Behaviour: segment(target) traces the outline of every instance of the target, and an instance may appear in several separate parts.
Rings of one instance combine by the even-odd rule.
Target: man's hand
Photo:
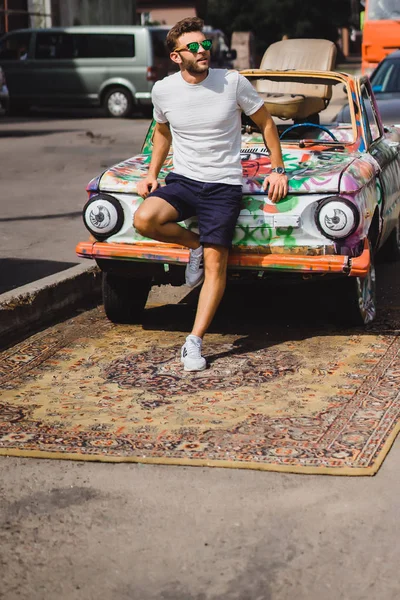
[[[265,178],[262,188],[264,191],[268,191],[268,198],[274,203],[276,203],[287,195],[288,189],[288,179],[286,174],[280,174],[273,172]]]
[[[139,195],[145,199],[148,195],[159,187],[157,177],[168,154],[171,145],[172,137],[168,123],[156,123],[153,136],[153,144],[152,155],[148,173],[146,177],[138,182],[136,188]]]
[[[146,198],[149,194],[149,193],[154,191],[160,186],[156,178],[149,175],[145,178],[140,180],[137,184],[136,189],[137,187],[137,192],[142,198]]]
[[[270,114],[264,105],[250,116],[259,129],[263,136],[265,145],[269,150],[272,165],[283,165],[282,151],[276,126]],[[273,172],[265,178],[262,188],[265,192],[268,188],[268,197],[274,204],[286,196],[288,189],[288,180],[286,175]]]

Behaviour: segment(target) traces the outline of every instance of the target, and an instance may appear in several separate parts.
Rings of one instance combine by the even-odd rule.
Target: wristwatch
[[[273,167],[272,172],[275,172],[279,174],[286,174],[285,168],[280,166],[275,168],[274,169]]]

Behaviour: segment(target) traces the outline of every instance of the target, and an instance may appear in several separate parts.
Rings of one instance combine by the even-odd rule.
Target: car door
[[[381,217],[381,243],[383,243],[393,228],[397,224],[400,199],[400,144],[387,138],[379,116],[377,107],[370,83],[367,78],[362,78],[360,88],[360,96],[362,105],[363,127],[367,146],[370,154],[378,164],[380,169],[378,176],[379,184],[377,191]]]
[[[37,103],[51,105],[74,104],[83,97],[84,86],[74,63],[74,56],[73,37],[70,33],[54,30],[37,32],[34,53],[34,63],[32,67],[34,73]]]

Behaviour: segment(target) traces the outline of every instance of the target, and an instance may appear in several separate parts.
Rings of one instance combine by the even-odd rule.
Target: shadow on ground
[[[81,217],[83,211],[74,211],[74,212],[51,214],[33,215],[28,215],[16,217],[8,217],[0,218],[0,223],[7,222],[29,221],[30,222],[36,220],[42,221],[45,220],[50,220],[68,218]]]
[[[66,107],[62,108],[54,107],[45,107],[41,108],[33,108],[28,112],[26,114],[13,116],[6,113],[0,114],[0,123],[23,123],[28,121],[41,122],[45,122],[55,120],[86,119],[91,120],[107,118],[104,112],[101,108],[78,108]],[[149,120],[149,117],[138,111],[133,113],[128,119],[144,119]]]
[[[0,138],[20,138],[29,137],[50,135],[60,133],[68,133],[72,131],[82,131],[82,129],[46,129],[31,130],[21,129],[7,129],[0,131]]]
[[[8,258],[4,258],[0,260],[0,294],[7,292],[19,287],[43,278],[65,270],[74,266],[79,263],[39,260],[18,259]]]
[[[347,280],[324,277],[316,280],[303,280],[296,278],[281,280],[272,278],[270,281],[229,284],[217,314],[209,330],[209,334],[243,336],[234,343],[236,347],[233,352],[239,354],[252,350],[260,349],[285,341],[306,339],[318,335],[324,336],[357,334],[374,335],[392,335],[400,329],[400,292],[398,266],[385,264],[377,266],[377,316],[374,322],[365,326],[356,326],[349,324],[346,318],[346,301],[341,284]],[[144,313],[143,328],[149,330],[179,331],[183,333],[190,333],[194,320],[199,292],[198,288],[192,291],[178,303],[148,308]]]

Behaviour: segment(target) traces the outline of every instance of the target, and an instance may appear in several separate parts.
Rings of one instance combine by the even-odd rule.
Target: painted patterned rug
[[[137,326],[116,326],[109,323],[97,309],[35,335],[0,356],[0,454],[13,456],[243,468],[264,470],[343,475],[372,475],[378,470],[399,429],[400,403],[400,340],[396,336],[367,333],[313,335],[306,339],[273,342],[264,337],[211,334],[206,337],[205,354],[211,367],[200,373],[185,373],[180,366],[179,351],[185,335],[181,332],[146,330]]]

